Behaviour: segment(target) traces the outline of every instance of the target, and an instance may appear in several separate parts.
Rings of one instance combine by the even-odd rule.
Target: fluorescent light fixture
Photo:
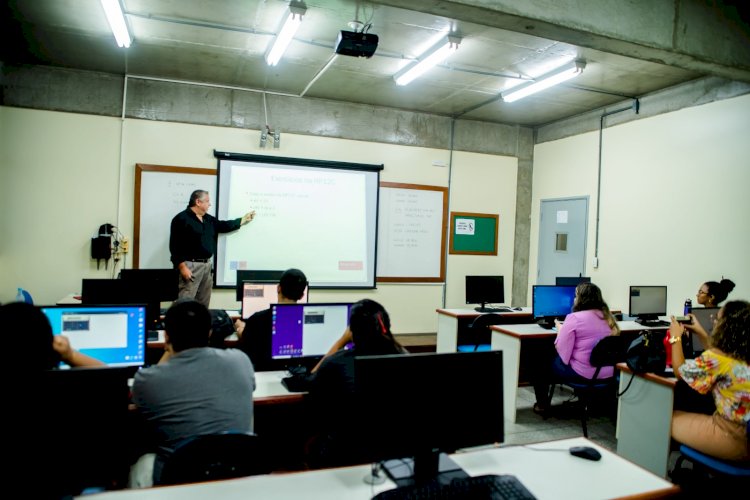
[[[305,2],[295,1],[289,3],[289,9],[286,13],[282,26],[270,47],[265,57],[268,65],[273,66],[277,65],[292,39],[301,22],[306,10]]]
[[[117,43],[119,47],[128,48],[131,44],[132,40],[128,30],[126,22],[119,0],[100,0],[111,29],[115,37]]]
[[[519,88],[515,88],[501,94],[504,102],[513,102],[568,80],[573,78],[578,75],[581,74],[586,65],[585,61],[577,60],[561,67],[537,79],[533,82]]]
[[[430,69],[443,61],[450,55],[457,50],[459,44],[462,38],[452,35],[448,35],[424,53],[417,62],[407,66],[394,75],[394,79],[397,85],[406,85],[423,74]]]

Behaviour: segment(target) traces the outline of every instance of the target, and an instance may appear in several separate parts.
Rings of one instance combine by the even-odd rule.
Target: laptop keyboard
[[[481,475],[479,476],[455,479],[445,485],[432,482],[416,485],[405,486],[382,492],[375,496],[373,500],[397,500],[440,499],[462,500],[469,499],[512,500],[534,500],[536,499],[514,475]]]

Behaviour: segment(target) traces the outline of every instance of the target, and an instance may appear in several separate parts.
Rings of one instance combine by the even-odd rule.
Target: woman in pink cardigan
[[[589,362],[591,352],[599,340],[610,335],[619,335],[620,331],[616,321],[603,297],[600,288],[592,283],[580,283],[576,289],[576,295],[571,313],[567,315],[563,323],[556,321],[558,334],[555,343],[556,355],[549,369],[539,368],[534,385],[536,400],[533,411],[545,417],[549,411],[549,386],[551,381],[572,382],[585,382],[594,375],[595,369]],[[597,378],[608,378],[613,376],[613,368],[603,367]]]

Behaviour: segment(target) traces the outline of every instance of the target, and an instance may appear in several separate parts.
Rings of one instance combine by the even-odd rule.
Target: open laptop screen
[[[71,346],[82,353],[97,359],[110,366],[143,366],[145,359],[146,337],[146,307],[142,305],[93,305],[77,306],[57,306],[41,307],[42,312],[48,317],[54,335],[65,335],[70,341]],[[61,363],[61,367],[68,366]]]
[[[714,320],[716,319],[720,308],[716,307],[714,308],[693,308],[691,312],[707,333],[711,336],[714,324]],[[699,337],[694,332],[692,335],[692,343],[694,355],[705,350],[707,346],[704,346]]]
[[[270,308],[270,304],[278,302],[277,283],[244,282],[242,285],[242,295],[241,318],[247,318],[257,312]],[[305,288],[302,296],[298,302],[303,303],[307,303],[307,288]]]
[[[283,359],[314,356],[323,356],[344,332],[348,324],[349,314],[352,303],[327,303],[305,304],[272,304],[272,359]]]

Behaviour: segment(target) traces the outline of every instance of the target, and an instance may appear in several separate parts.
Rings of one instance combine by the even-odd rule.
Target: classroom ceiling
[[[357,2],[353,0],[305,0],[307,10],[301,26],[279,65],[270,68],[263,58],[289,3],[285,0],[121,0],[134,41],[129,49],[118,48],[98,0],[10,0],[0,28],[6,34],[1,56],[6,65],[29,63],[193,82],[418,111],[498,123],[539,126],[704,76],[701,72],[615,54],[461,20],[461,9],[451,8],[449,17],[384,5],[391,2]],[[416,58],[429,42],[450,28],[462,37],[458,50],[445,62],[406,86],[397,86],[392,75]],[[503,102],[498,93],[538,76],[564,60],[585,60],[585,71],[574,80],[513,103]],[[366,30],[380,37],[376,53],[369,59],[334,54],[333,49],[339,30]]]

